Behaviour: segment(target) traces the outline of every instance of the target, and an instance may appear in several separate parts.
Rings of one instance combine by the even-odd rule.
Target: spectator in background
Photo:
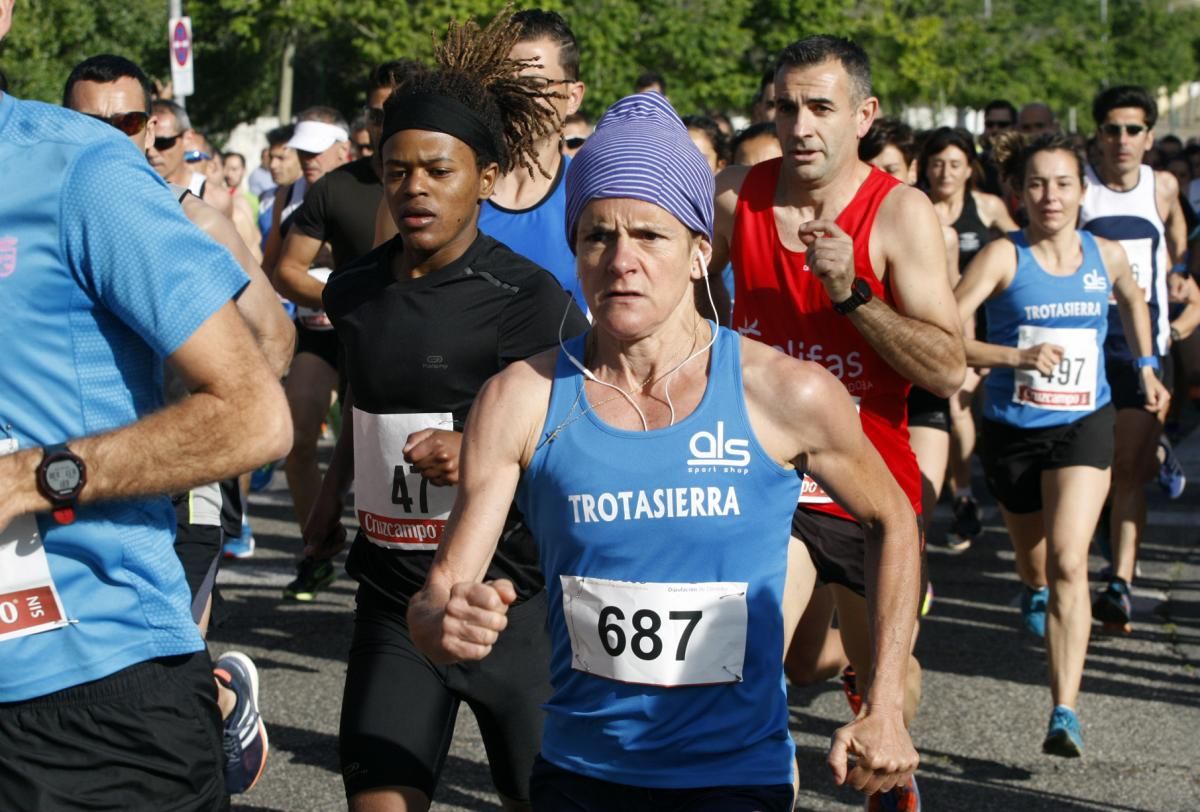
[[[648,70],[640,74],[637,78],[634,85],[634,93],[653,92],[659,93],[665,97],[667,94],[667,86],[664,77],[656,71]]]
[[[301,167],[295,150],[286,145],[294,133],[295,125],[285,125],[269,131],[266,136],[269,146],[265,151],[266,159],[264,163],[270,176],[271,186],[261,195],[258,222],[262,236],[262,248],[265,254],[266,244],[271,227],[274,207],[280,189],[288,189],[301,178]]]
[[[170,100],[158,99],[152,102],[151,114],[155,121],[155,136],[153,144],[146,150],[146,155],[153,169],[168,182],[187,188],[190,192],[216,208],[228,217],[233,213],[229,196],[208,182],[208,178],[203,172],[197,171],[184,159],[187,150],[186,139],[193,131],[190,119],[184,108]]]
[[[577,112],[567,116],[564,120],[562,134],[562,155],[569,157],[573,157],[583,145],[591,134],[593,129],[591,122],[585,114]]]
[[[1177,135],[1169,134],[1158,140],[1157,146],[1160,154],[1164,160],[1169,160],[1183,152],[1184,145],[1181,139]]]
[[[774,81],[775,74],[773,69],[768,69],[761,78],[758,91],[755,96],[752,108],[751,119],[752,125],[773,122],[775,117],[776,93]]]
[[[984,130],[978,141],[982,149],[978,158],[983,171],[983,178],[979,190],[1005,199],[1006,194],[1001,180],[1001,176],[992,155],[992,138],[998,134],[1012,129],[1016,126],[1018,114],[1015,105],[1004,99],[997,99],[988,103],[984,109]]]
[[[709,110],[707,115],[715,122],[722,133],[726,138],[731,140],[735,131],[731,120],[724,112],[717,110]]]
[[[241,187],[245,174],[246,165],[244,156],[237,152],[229,151],[222,154],[224,177],[226,185],[230,190],[237,190]]]
[[[729,161],[729,145],[728,140],[715,121],[710,117],[703,115],[693,115],[682,119],[689,136],[705,160],[714,175],[726,166]]]
[[[1021,108],[1017,120],[1017,125],[1020,131],[1028,138],[1034,138],[1048,131],[1057,131],[1059,127],[1056,118],[1048,105],[1040,102],[1032,102]]]
[[[262,148],[260,155],[260,163],[249,175],[247,182],[248,192],[260,201],[267,192],[275,187],[268,165],[270,158],[270,146]]]
[[[365,110],[357,115],[350,123],[350,143],[352,151],[352,158],[356,160],[372,156],[374,152],[369,130],[370,124],[369,113]]]
[[[749,166],[781,156],[782,151],[773,120],[755,124],[742,131],[733,140],[731,148],[734,165]]]

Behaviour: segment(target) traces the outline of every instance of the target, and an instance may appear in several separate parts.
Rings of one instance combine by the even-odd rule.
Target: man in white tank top
[[[1158,108],[1146,89],[1134,86],[1114,86],[1099,93],[1092,106],[1102,157],[1098,166],[1089,167],[1079,225],[1087,231],[1122,242],[1151,311],[1155,356],[1134,359],[1119,327],[1114,333],[1110,319],[1110,337],[1105,349],[1109,378],[1117,411],[1111,496],[1110,531],[1113,564],[1111,581],[1095,602],[1092,613],[1106,624],[1129,630],[1129,586],[1134,574],[1137,550],[1145,531],[1145,486],[1157,471],[1156,447],[1167,408],[1156,414],[1144,410],[1137,386],[1137,366],[1153,365],[1164,376],[1172,327],[1168,320],[1166,274],[1186,251],[1186,232],[1176,179],[1167,172],[1157,172],[1141,162],[1152,144]]]

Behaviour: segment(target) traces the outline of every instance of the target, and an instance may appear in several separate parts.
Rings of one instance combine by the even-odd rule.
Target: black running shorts
[[[305,327],[296,319],[297,342],[294,354],[309,353],[319,357],[335,370],[341,370],[341,345],[336,331],[332,329],[326,330],[315,330]]]
[[[948,433],[950,429],[949,400],[945,398],[940,398],[930,392],[914,385],[910,391],[907,401],[908,405],[908,427],[922,427],[940,430]]]
[[[860,525],[855,522],[822,512],[810,510],[801,506],[794,510],[791,533],[806,545],[814,564],[819,584],[838,584],[865,598],[865,534]],[[924,536],[920,539],[921,569],[920,595],[924,595],[928,578]]]
[[[1112,404],[1118,410],[1132,409],[1144,410],[1145,399],[1142,384],[1141,373],[1130,360],[1109,360],[1105,366],[1106,376],[1110,386]],[[1161,367],[1157,374],[1160,380],[1169,391],[1173,391],[1174,378],[1173,373],[1173,362],[1170,354],[1159,358]]]
[[[1040,429],[1024,429],[988,419],[983,420],[979,441],[979,452],[989,490],[995,499],[1010,513],[1019,514],[1033,513],[1042,510],[1041,475],[1043,471],[1075,466],[1085,466],[1106,469],[1111,466],[1113,454],[1113,429],[1115,412],[1112,404],[1107,404],[1096,411],[1070,424]]]
[[[406,606],[363,584],[358,589],[355,622],[344,691],[339,738],[339,754],[347,799],[359,792],[382,787],[414,787],[432,798],[452,741],[459,702],[466,702],[478,721],[497,793],[510,800],[528,803],[530,774],[540,746],[545,715],[540,706],[550,698],[549,669],[550,641],[545,628],[547,603],[545,590],[508,610],[508,624],[489,656],[482,661],[443,667],[432,664],[412,643],[405,618]]]
[[[678,789],[654,789],[613,783],[575,773],[552,764],[539,756],[533,769],[532,788],[532,804],[534,812],[607,812],[615,810],[622,812],[695,812],[792,812],[795,793],[791,784],[730,786]]]
[[[187,494],[175,500],[177,520],[174,549],[183,566],[186,579],[192,596],[191,609],[193,621],[199,624],[209,597],[214,591],[218,567],[222,553],[223,535],[221,526],[195,524],[188,521]]]
[[[149,661],[126,668],[110,676],[25,702],[0,703],[0,810],[92,810],[100,812],[206,812],[229,809],[225,791],[221,720],[208,653],[203,652]]]

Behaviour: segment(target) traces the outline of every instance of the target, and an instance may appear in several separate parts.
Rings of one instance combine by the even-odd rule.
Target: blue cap
[[[570,164],[566,180],[566,237],[573,252],[576,227],[585,205],[596,198],[630,198],[655,204],[669,212],[690,230],[712,238],[714,211],[714,179],[709,165],[691,140],[686,127],[665,97],[654,91],[627,96],[610,107]]]

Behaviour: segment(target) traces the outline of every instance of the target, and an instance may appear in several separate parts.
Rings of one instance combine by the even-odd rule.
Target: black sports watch
[[[848,315],[861,306],[871,301],[874,297],[869,283],[861,277],[856,277],[851,285],[851,295],[842,302],[833,303],[834,308],[840,315]]]
[[[86,467],[83,461],[68,448],[65,443],[45,447],[43,458],[36,471],[36,480],[38,491],[52,504],[52,514],[57,524],[71,524],[75,518],[75,506],[82,490],[86,483]]]

